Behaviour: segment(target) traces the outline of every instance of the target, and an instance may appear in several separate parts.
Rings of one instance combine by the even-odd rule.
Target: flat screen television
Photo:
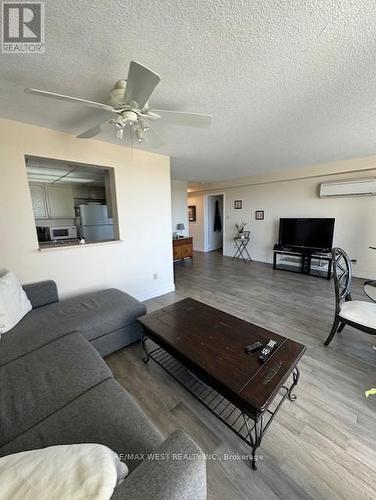
[[[335,218],[281,218],[279,230],[279,245],[283,247],[287,247],[295,249],[304,249],[316,251],[329,251],[332,249]]]

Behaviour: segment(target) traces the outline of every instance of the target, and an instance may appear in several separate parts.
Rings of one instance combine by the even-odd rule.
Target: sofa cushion
[[[50,316],[56,318],[55,321],[59,322],[63,321],[68,326],[81,332],[89,341],[97,338],[135,322],[138,317],[146,313],[146,309],[145,305],[129,295],[117,289],[107,289],[96,292],[83,295],[56,303],[51,305],[46,313]]]
[[[141,454],[150,452],[162,443],[163,439],[161,435],[130,395],[112,378],[102,382],[28,430],[9,443],[0,448],[0,456],[26,450],[42,448],[47,446],[63,444],[96,442],[107,446],[122,456],[131,472],[142,460]],[[139,456],[128,456],[135,453]]]
[[[51,280],[44,281],[23,285],[23,288],[30,301],[32,305],[33,309],[49,304],[53,303],[58,301],[58,296],[57,287],[55,282]]]
[[[102,336],[131,324],[135,322],[137,317],[145,314],[146,308],[143,304],[127,294],[117,289],[108,289],[64,300],[33,310],[23,318],[17,326],[2,337],[0,353],[0,366],[55,339],[60,337],[68,332],[79,331],[89,340],[98,339]]]
[[[62,337],[5,365],[0,368],[0,445],[5,444],[74,400],[101,382],[112,377],[111,372],[94,348],[78,333],[73,333]]]

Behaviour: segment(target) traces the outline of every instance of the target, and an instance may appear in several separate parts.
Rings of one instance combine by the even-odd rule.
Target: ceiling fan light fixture
[[[203,114],[160,109],[150,109],[149,99],[160,81],[160,76],[145,66],[135,61],[130,61],[127,80],[123,79],[117,81],[110,92],[110,104],[106,104],[68,95],[37,89],[26,88],[25,93],[37,96],[91,107],[112,113],[112,118],[105,121],[76,136],[80,139],[89,139],[101,134],[108,126],[112,126],[112,130],[118,139],[122,139],[125,127],[127,127],[126,136],[131,142],[135,134],[140,144],[144,142],[146,131],[148,142],[157,149],[165,144],[151,125],[158,119],[169,120],[171,124],[204,128],[209,127],[212,116]]]
[[[120,115],[115,121],[115,123],[114,121],[116,127],[119,128],[123,128],[125,124],[125,122],[124,118]]]
[[[141,127],[140,126],[135,129],[137,139],[140,144],[144,142],[145,136],[144,138],[144,133]]]
[[[150,127],[148,123],[144,120],[143,119],[139,119],[138,121],[139,127],[143,130],[141,131],[146,132],[150,130]]]
[[[131,123],[137,123],[138,119],[138,117],[137,113],[131,110],[127,110],[127,111],[122,112],[121,116],[124,121]]]

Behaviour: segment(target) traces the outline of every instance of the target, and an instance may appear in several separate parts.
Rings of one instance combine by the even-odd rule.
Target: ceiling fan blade
[[[92,101],[74,97],[41,90],[29,88],[25,88],[25,93],[29,94],[38,95],[44,97],[65,101],[70,102],[81,104],[100,109],[108,111],[113,111],[112,106]]]
[[[131,61],[128,74],[125,96],[125,102],[129,103],[132,101],[136,101],[140,110],[144,107],[160,80],[160,76],[155,73],[146,67],[134,61]]]
[[[145,137],[146,143],[150,145],[153,149],[158,149],[166,145],[166,144],[162,137],[154,128],[150,127],[148,131],[145,133]]]
[[[152,109],[151,112],[161,115],[162,120],[174,125],[207,128],[211,126],[212,115],[194,113],[169,110],[156,109]]]
[[[77,136],[77,138],[82,139],[91,138],[97,135],[103,131],[106,127],[107,125],[111,124],[115,121],[113,120],[107,120],[107,121],[92,128],[84,132]]]

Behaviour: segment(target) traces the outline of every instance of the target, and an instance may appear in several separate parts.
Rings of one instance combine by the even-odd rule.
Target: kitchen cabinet
[[[72,186],[50,185],[46,184],[30,183],[30,190],[34,215],[34,219],[52,219],[56,218],[63,219],[71,219],[75,217]]]
[[[73,197],[73,193],[72,186],[48,185],[47,184],[46,189],[49,217],[54,218],[74,218],[75,216]]]
[[[79,185],[75,185],[73,188],[73,198],[77,199],[92,200],[105,200],[106,198],[105,192],[105,188],[101,186]]]
[[[44,185],[36,184],[30,184],[30,190],[34,215],[35,219],[41,219],[48,218],[48,208],[47,206]]]
[[[91,186],[93,187],[89,187],[90,199],[97,200],[104,200],[106,197],[105,192],[105,188],[100,186]]]
[[[89,189],[88,185],[84,184],[78,184],[73,186],[73,198],[80,199],[88,199],[89,195]]]

